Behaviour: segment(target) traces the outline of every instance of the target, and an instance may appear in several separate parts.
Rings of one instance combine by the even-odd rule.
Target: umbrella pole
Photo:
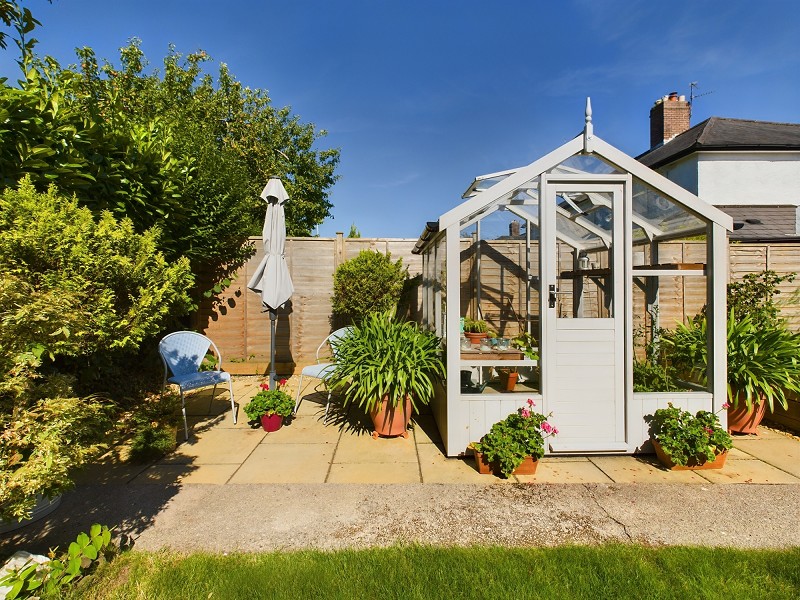
[[[270,376],[269,389],[273,390],[277,389],[276,386],[275,353],[275,338],[276,328],[277,312],[275,309],[269,308],[270,318],[270,326],[271,330],[270,341]]]

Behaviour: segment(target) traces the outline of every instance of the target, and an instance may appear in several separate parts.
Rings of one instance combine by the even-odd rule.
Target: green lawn
[[[694,548],[676,547],[656,548],[633,545],[608,545],[602,546],[517,549],[487,547],[451,548],[405,546],[359,551],[320,552],[316,551],[232,555],[126,552],[88,578],[73,593],[74,598],[168,599],[177,598],[236,600],[255,598],[404,598],[459,598],[516,599],[623,598],[650,599],[669,598],[713,599],[800,598],[800,548],[785,551]]]

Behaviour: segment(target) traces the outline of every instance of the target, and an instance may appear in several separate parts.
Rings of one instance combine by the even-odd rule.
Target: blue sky
[[[323,237],[348,230],[353,222],[365,237],[417,237],[426,223],[461,202],[460,196],[475,176],[529,163],[581,132],[586,97],[591,95],[596,135],[634,156],[649,146],[649,110],[656,99],[674,90],[689,96],[689,82],[698,81],[700,97],[694,101],[692,125],[712,116],[800,123],[800,3],[793,0],[666,1],[568,0],[545,2],[513,0],[405,1],[208,1],[32,0],[26,3],[43,25],[36,33],[39,54],[50,54],[64,64],[74,63],[74,47],[91,46],[99,56],[118,64],[118,49],[136,35],[153,68],[159,66],[171,42],[181,54],[203,49],[213,58],[212,71],[223,61],[243,84],[268,90],[276,106],[290,105],[299,118],[329,132],[320,145],[341,148],[340,180],[332,190],[333,214],[318,230]],[[0,75],[16,79],[14,45],[0,55]]]

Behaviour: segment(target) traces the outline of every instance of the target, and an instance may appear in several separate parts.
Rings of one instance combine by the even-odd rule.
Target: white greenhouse
[[[448,456],[461,455],[492,426],[532,398],[560,432],[548,441],[548,454],[591,453],[632,453],[649,451],[647,425],[642,417],[671,402],[689,410],[720,410],[726,399],[726,298],[729,216],[594,135],[588,100],[584,133],[527,166],[477,177],[464,194],[464,202],[427,225],[414,250],[423,256],[423,323],[445,340],[447,379],[431,405]],[[661,327],[669,328],[704,309],[708,318],[708,385],[686,383],[676,392],[634,392],[633,362],[644,352],[639,341],[654,342]],[[492,336],[473,344],[462,335],[465,319],[484,321]]]

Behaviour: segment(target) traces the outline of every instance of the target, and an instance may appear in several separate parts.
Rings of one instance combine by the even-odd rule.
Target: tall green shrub
[[[18,189],[6,189],[0,197],[0,432],[0,517],[20,518],[29,513],[38,494],[55,495],[71,484],[71,472],[99,451],[111,424],[109,419],[113,406],[97,397],[79,398],[73,389],[78,366],[91,367],[97,358],[132,353],[161,330],[168,319],[184,313],[192,306],[187,291],[193,280],[186,258],[169,264],[157,250],[158,230],[137,234],[129,220],[118,222],[107,212],[96,221],[90,210],[78,207],[76,199],[60,196],[54,188],[39,194],[29,179],[23,180]]]
[[[396,309],[408,276],[407,268],[402,267],[402,259],[392,262],[391,253],[383,254],[377,251],[363,250],[355,257],[339,265],[334,273],[332,305],[334,323],[338,326],[361,323],[367,315],[373,312],[383,312]]]

